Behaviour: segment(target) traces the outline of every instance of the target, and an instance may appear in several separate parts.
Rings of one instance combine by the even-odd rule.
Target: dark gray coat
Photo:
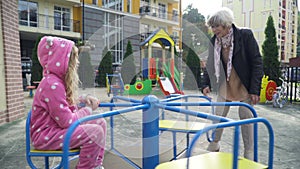
[[[237,28],[233,23],[234,42],[233,40],[234,46],[233,51],[232,64],[238,75],[241,81],[248,91],[249,94],[253,94],[260,95],[262,76],[263,78],[263,67],[262,58],[259,49],[258,45],[251,30],[244,28]],[[216,80],[214,64],[214,47],[216,36],[211,38],[211,44],[209,50],[209,55],[207,60],[206,69],[204,76],[204,80],[202,88],[209,86],[216,91],[219,89],[219,83],[216,83]],[[221,66],[220,77],[219,82],[223,82],[225,80],[226,74],[225,76],[226,71],[223,65]],[[221,70],[223,66],[224,71]]]

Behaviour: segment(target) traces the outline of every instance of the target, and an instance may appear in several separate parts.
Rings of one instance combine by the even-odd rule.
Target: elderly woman
[[[204,75],[204,82],[202,87],[202,91],[204,95],[208,96],[212,89],[217,93],[217,102],[224,102],[239,101],[254,105],[259,102],[260,98],[261,81],[263,74],[263,69],[262,60],[258,45],[251,30],[249,29],[236,27],[233,23],[233,12],[227,8],[222,8],[208,18],[208,24],[211,28],[214,35],[211,40],[212,44],[210,48],[206,67],[206,71]],[[253,160],[253,125],[242,125],[242,134],[244,145],[244,157]],[[209,144],[208,149],[210,151],[219,151],[220,147],[219,143],[223,130],[221,129],[217,129],[214,141]],[[253,116],[250,110],[244,107],[239,107],[238,111],[240,119],[252,118]],[[217,107],[216,114],[220,116],[226,117],[230,107]]]

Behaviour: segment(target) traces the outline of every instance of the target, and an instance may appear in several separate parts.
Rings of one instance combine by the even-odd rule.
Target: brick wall
[[[0,11],[2,22],[3,47],[4,61],[5,69],[6,101],[7,109],[0,113],[0,124],[9,122],[14,121],[23,117],[25,113],[24,106],[24,95],[22,85],[22,78],[20,46],[19,34],[18,25],[18,0],[1,0],[0,5]]]

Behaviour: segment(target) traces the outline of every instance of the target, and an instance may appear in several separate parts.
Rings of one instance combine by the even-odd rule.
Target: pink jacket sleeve
[[[91,109],[87,108],[83,108],[79,109],[75,106],[75,110],[74,107],[72,110],[73,105],[69,105],[66,99],[66,95],[65,88],[62,84],[56,83],[57,84],[53,84],[47,89],[44,88],[43,93],[44,93],[41,98],[48,108],[47,108],[52,119],[62,128],[67,128],[75,121],[83,117],[91,114]]]

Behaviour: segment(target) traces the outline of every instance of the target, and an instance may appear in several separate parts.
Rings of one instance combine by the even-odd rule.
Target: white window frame
[[[23,11],[18,11],[19,13],[19,24],[22,25],[32,27],[38,27],[38,19],[39,21],[38,14],[38,4],[39,3],[25,0],[19,0],[19,4],[18,8],[20,8],[20,3],[21,5],[20,1],[24,2],[25,3],[26,3],[27,16],[26,20],[22,20],[20,17],[20,12],[21,12]],[[36,21],[31,21],[31,17],[30,19],[31,14],[30,5],[32,4],[36,4],[36,11],[35,9],[36,13],[35,11],[36,17]]]
[[[56,30],[67,31],[71,31],[72,29],[71,11],[71,10],[72,9],[64,7],[55,5],[54,7],[54,29]],[[62,16],[65,16],[67,13],[69,16],[70,17],[66,18],[69,22],[69,25],[64,25],[64,19],[66,19]],[[60,25],[58,25],[56,23],[57,19],[56,21],[57,16],[55,16],[56,13],[61,15],[59,16],[60,20]],[[55,9],[56,8],[60,8],[62,10]],[[58,26],[60,27],[58,29],[57,25]]]

